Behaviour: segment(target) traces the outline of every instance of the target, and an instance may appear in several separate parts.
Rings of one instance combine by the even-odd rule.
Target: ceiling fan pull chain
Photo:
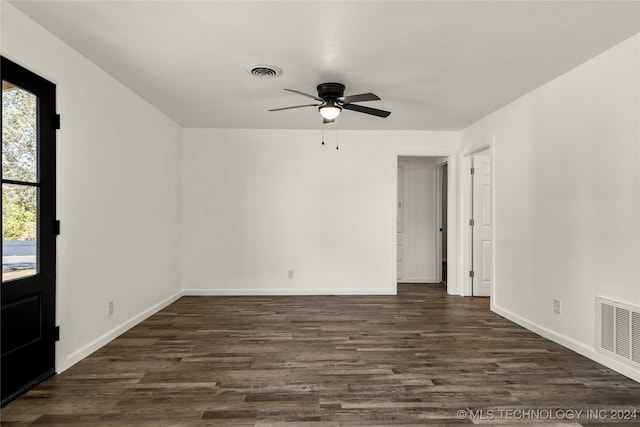
[[[324,139],[324,135],[325,125],[323,121],[322,128],[322,145],[325,145]]]
[[[336,150],[338,150],[339,149],[338,142],[339,133],[338,124],[336,120]]]

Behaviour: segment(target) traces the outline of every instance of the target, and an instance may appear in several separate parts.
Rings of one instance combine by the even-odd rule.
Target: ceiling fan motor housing
[[[336,99],[344,96],[345,85],[338,83],[322,83],[317,86],[318,97],[325,100],[329,99],[336,100]]]

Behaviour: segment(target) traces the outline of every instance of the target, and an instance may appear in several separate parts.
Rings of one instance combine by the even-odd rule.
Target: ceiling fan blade
[[[323,118],[323,124],[327,124],[334,123],[335,121],[335,119],[329,119]]]
[[[284,90],[292,92],[308,97],[316,100],[322,102],[323,100],[323,99],[316,96],[301,92],[296,90],[288,89],[285,88]]]
[[[267,110],[270,111],[278,111],[292,109],[307,107],[316,106],[316,107],[322,105],[320,104],[305,104],[307,105],[302,105],[287,107],[273,109]]]
[[[380,98],[376,95],[372,93],[365,93],[361,94],[344,96],[337,99],[347,104],[348,103],[356,102],[373,101],[379,100],[382,98]]]
[[[376,116],[381,117],[385,117],[390,116],[391,112],[383,110],[368,107],[354,104],[344,104],[342,107],[345,109],[359,112]]]

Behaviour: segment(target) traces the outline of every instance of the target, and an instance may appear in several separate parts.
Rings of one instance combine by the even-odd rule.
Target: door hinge
[[[53,234],[57,236],[58,235],[60,235],[61,226],[60,224],[60,220],[54,220],[53,225]]]
[[[55,114],[53,119],[54,129],[59,130],[61,127],[61,118],[60,114]]]
[[[474,271],[469,271],[469,277],[473,278],[474,276]]]
[[[54,334],[54,340],[56,341],[60,341],[60,328],[59,326],[55,326],[53,336]]]
[[[476,225],[475,224],[474,219],[470,219],[469,221],[469,225],[472,226]]]
[[[475,170],[472,166],[472,168],[470,168],[470,174],[473,175],[475,174]]]

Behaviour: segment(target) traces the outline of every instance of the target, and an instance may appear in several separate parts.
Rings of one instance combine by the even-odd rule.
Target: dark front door
[[[55,85],[3,57],[0,71],[2,82],[2,257],[1,314],[0,373],[1,379],[0,392],[3,405],[55,373],[55,342],[57,333],[55,329],[55,232],[55,130],[57,123],[55,112]]]

